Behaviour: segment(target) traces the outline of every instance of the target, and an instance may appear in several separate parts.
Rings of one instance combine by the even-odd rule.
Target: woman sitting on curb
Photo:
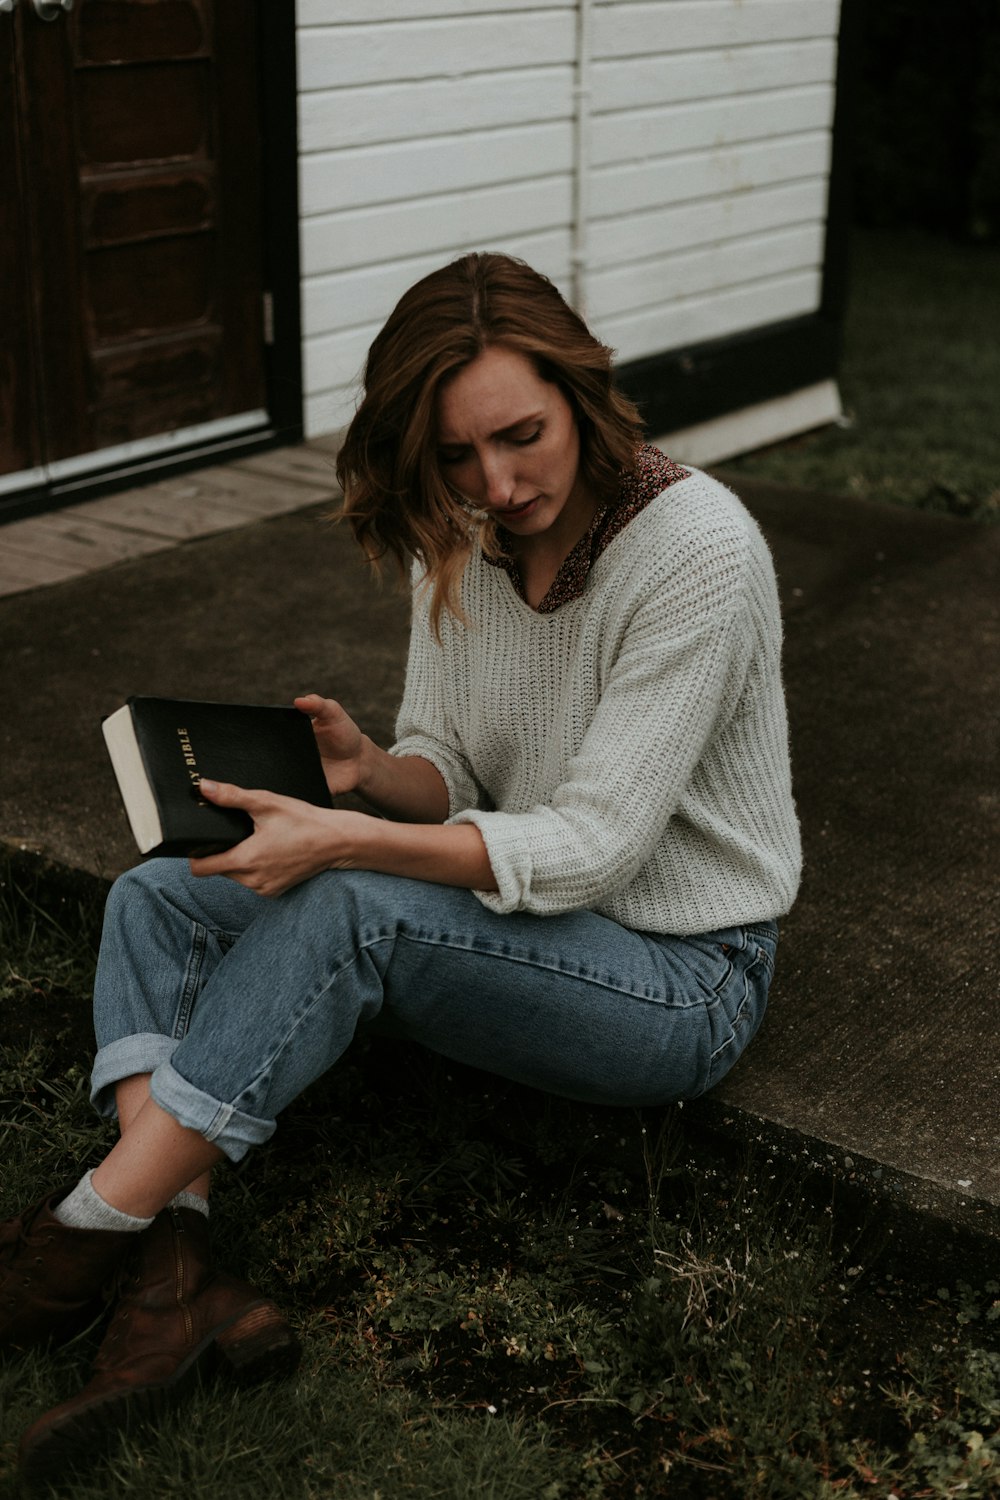
[[[207,799],[250,813],[255,832],[225,854],[151,862],[122,876],[109,896],[95,990],[94,1103],[119,1119],[121,1138],[96,1168],[0,1228],[0,1341],[16,1349],[67,1336],[92,1315],[110,1278],[118,1277],[114,1310],[88,1387],[34,1422],[21,1443],[28,1476],[58,1474],[135,1416],[158,1410],[206,1354],[216,1354],[246,1379],[281,1374],[295,1366],[299,1345],[275,1304],[212,1265],[206,1236],[209,1172],[272,1136],[279,1113],[343,1054],[358,1029],[383,1027],[457,1060],[572,1099],[648,1107],[698,1095],[721,1080],[754,1035],[764,1013],[781,917],[795,898],[800,864],[780,670],[781,629],[771,558],[753,519],[723,485],[642,443],[636,411],[612,386],[611,356],[546,279],[509,256],[469,255],[422,280],[404,296],[370,349],[362,402],[339,457],[346,515],[367,555],[413,565],[413,617],[408,668],[394,747],[379,750],[336,702],[310,693],[295,702],[312,719],[331,793],[359,792],[374,812],[319,808],[263,791],[202,782]]]

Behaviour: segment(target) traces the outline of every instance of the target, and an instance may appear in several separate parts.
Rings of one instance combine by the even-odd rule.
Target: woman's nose
[[[487,504],[495,507],[507,504],[512,498],[515,486],[515,480],[511,464],[501,456],[493,456],[482,459],[482,472],[484,488],[484,498]]]

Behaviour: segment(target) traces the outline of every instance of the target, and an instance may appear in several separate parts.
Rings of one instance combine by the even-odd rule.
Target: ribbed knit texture
[[[422,756],[437,766],[449,789],[451,822],[474,822],[484,837],[499,892],[476,892],[483,904],[500,913],[522,910],[542,915],[588,907],[634,929],[685,935],[783,915],[795,899],[802,857],[791,791],[785,708],[780,675],[781,624],[771,556],[756,524],[736,497],[711,477],[696,471],[658,496],[619,533],[593,564],[582,596],[543,616],[519,598],[507,574],[474,556],[463,579],[462,603],[470,624],[443,617],[440,646],[429,629],[427,591],[415,589],[409,661],[393,754]]]
[[[200,1213],[207,1218],[211,1215],[208,1201],[199,1195],[182,1189],[170,1202],[168,1207],[177,1208],[186,1208]]]
[[[140,1232],[151,1225],[153,1219],[130,1215],[107,1203],[92,1185],[93,1170],[88,1170],[72,1191],[57,1204],[52,1215],[60,1222],[72,1228],[135,1232]]]

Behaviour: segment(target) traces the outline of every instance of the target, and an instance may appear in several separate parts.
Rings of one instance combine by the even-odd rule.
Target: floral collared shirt
[[[588,529],[564,560],[553,582],[537,608],[538,613],[551,613],[583,594],[589,571],[598,557],[620,531],[659,494],[671,485],[689,477],[689,470],[671,460],[653,445],[643,444],[637,451],[635,465],[624,474],[616,505],[608,504],[599,509]],[[524,599],[523,586],[514,556],[506,550],[495,558],[486,557],[485,561],[506,571],[520,597]],[[509,535],[502,526],[498,526],[498,537],[504,546]]]

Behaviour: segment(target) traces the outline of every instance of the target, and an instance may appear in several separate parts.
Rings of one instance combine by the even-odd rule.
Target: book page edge
[[[145,854],[162,842],[162,827],[158,809],[140,752],[131,708],[127,704],[102,721],[102,729],[132,833],[141,854]]]

